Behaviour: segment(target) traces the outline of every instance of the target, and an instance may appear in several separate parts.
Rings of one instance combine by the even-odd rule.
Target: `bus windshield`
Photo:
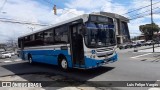
[[[85,34],[85,43],[87,47],[94,48],[107,47],[116,45],[115,33],[114,26],[115,25],[109,25],[104,23],[90,22],[88,23],[86,23],[86,29],[87,27]]]

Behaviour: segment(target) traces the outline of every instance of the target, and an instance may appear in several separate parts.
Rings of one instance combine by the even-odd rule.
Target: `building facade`
[[[131,40],[130,39],[129,28],[128,27],[129,19],[123,16],[119,15],[115,13],[104,12],[100,12],[100,14],[105,15],[109,17],[114,18],[114,22],[116,26],[115,29],[116,29],[117,43],[117,44],[121,44],[126,42],[130,42]]]

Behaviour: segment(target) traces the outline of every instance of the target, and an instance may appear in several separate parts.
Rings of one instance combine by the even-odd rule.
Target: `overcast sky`
[[[1,12],[0,13],[0,18],[4,18],[15,19],[21,21],[25,21],[37,23],[49,24],[53,24],[82,14],[87,13],[102,11],[116,13],[121,15],[125,15],[126,17],[133,18],[133,16],[139,13],[149,13],[150,7],[143,9],[137,11],[129,14],[124,14],[130,11],[150,4],[150,0],[8,0],[2,9],[2,11],[1,8],[6,0],[0,0],[0,8]],[[0,42],[5,42],[6,40],[16,38],[26,33],[32,32],[31,28],[35,28],[32,30],[35,31],[41,28],[43,28],[42,26],[30,25],[14,24],[16,23],[1,22],[0,20]],[[142,18],[131,20],[129,24],[129,29],[132,36],[134,36],[140,34],[139,29],[139,25],[150,23],[150,16],[144,15],[144,17]],[[154,18],[154,22],[160,25],[160,15],[155,13]],[[54,14],[52,10],[52,9],[55,3],[57,5],[58,11],[57,10],[58,15],[56,17]],[[156,10],[158,11],[160,3],[156,3],[153,7],[156,12]],[[153,0],[153,3],[158,2],[158,0]]]

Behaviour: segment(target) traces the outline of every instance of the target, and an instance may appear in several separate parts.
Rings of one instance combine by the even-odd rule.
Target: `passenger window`
[[[43,32],[39,32],[35,34],[35,39],[33,43],[32,42],[33,46],[40,46],[44,45],[44,37]]]
[[[64,25],[63,27],[59,27],[55,29],[55,42],[58,43],[68,43],[68,30]]]
[[[54,44],[53,34],[53,30],[51,29],[44,32],[44,45],[47,45]]]
[[[35,36],[35,40],[43,40],[43,32],[38,32],[40,33],[36,33]]]

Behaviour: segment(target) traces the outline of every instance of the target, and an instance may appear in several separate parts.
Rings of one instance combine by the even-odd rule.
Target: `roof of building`
[[[105,12],[94,12],[96,13],[108,16],[112,18],[120,19],[122,21],[129,22],[129,19],[128,18],[121,15],[115,13]]]

